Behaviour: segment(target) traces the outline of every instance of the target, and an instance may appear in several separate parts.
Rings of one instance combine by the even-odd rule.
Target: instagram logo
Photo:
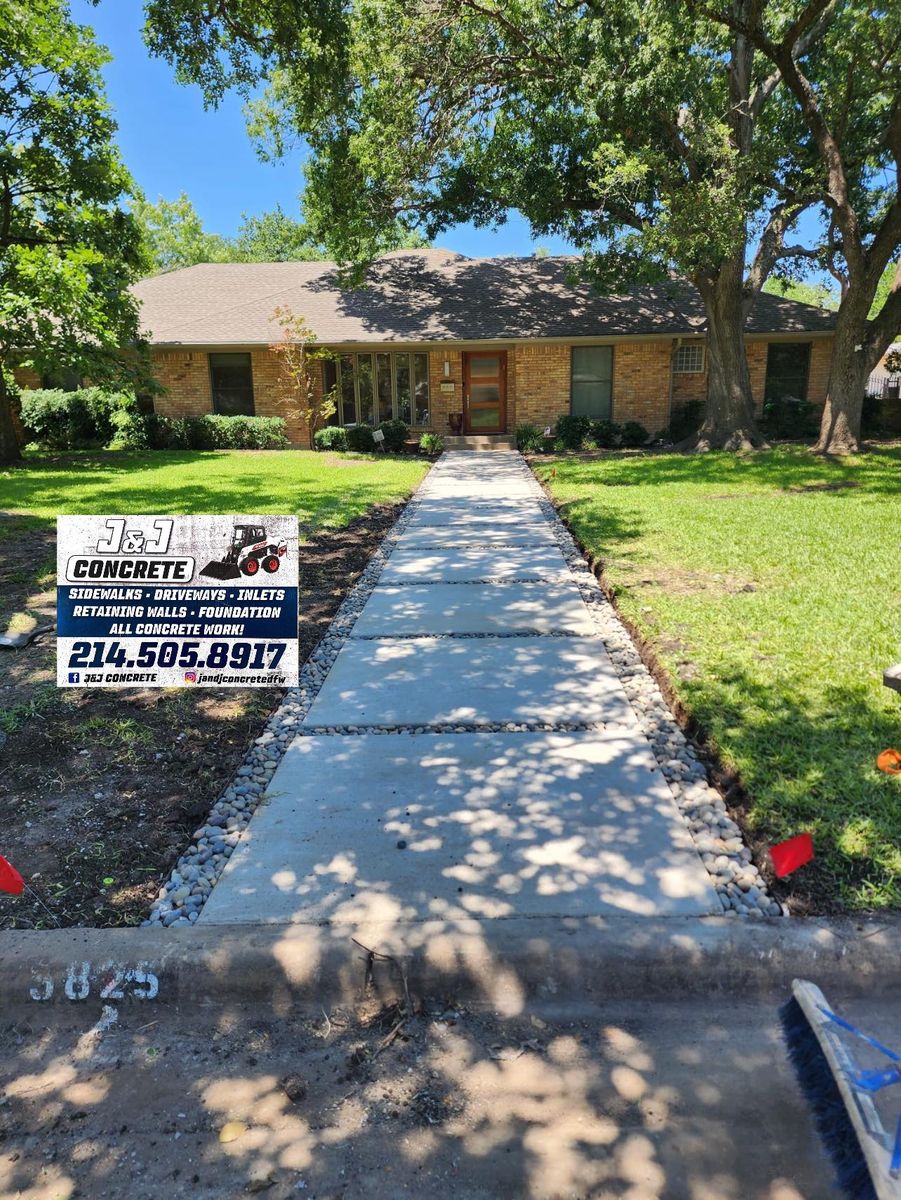
[[[197,683],[197,672],[192,670],[193,671],[184,671],[184,683]]]

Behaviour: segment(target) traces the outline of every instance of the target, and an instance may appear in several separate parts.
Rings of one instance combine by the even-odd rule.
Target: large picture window
[[[250,353],[212,353],[208,355],[212,397],[213,412],[224,415],[254,415],[254,402],[251,357]]]
[[[326,392],[334,390],[337,410],[329,421],[345,426],[357,423],[375,425],[392,418],[400,419],[409,425],[428,425],[430,417],[428,354],[423,352],[379,353],[369,354],[345,354],[323,363],[323,387]]]
[[[573,415],[604,419],[611,418],[612,411],[613,346],[579,346],[572,348],[571,391],[571,410]]]

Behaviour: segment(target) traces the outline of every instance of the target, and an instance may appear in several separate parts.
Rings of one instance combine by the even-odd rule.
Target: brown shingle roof
[[[569,278],[575,259],[562,257],[471,259],[444,249],[388,253],[375,264],[365,288],[343,291],[337,284],[333,262],[294,262],[198,265],[140,281],[133,290],[141,302],[142,327],[154,344],[215,345],[264,345],[278,340],[280,330],[271,317],[274,307],[284,305],[305,318],[323,344],[464,341],[661,334],[678,335],[703,333],[706,323],[699,295],[690,285],[678,282],[636,288],[624,295],[604,296]],[[753,308],[748,332],[802,333],[830,330],[834,324],[834,313],[764,293]]]

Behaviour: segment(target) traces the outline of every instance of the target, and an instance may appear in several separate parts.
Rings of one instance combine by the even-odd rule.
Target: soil
[[[235,1200],[257,1194],[270,1200],[611,1200],[698,1200],[702,1197],[806,1200],[831,1194],[831,1172],[781,1046],[774,1006],[718,995],[668,1003],[606,1000],[595,1010],[557,1005],[508,1016],[465,1009],[436,997],[407,1014],[364,1001],[350,1009],[311,1012],[268,1003],[240,1004],[218,993],[181,1004],[122,1003],[106,1027],[97,1003],[6,1011],[0,1026],[0,1195],[25,1200],[130,1200],[137,1195],[179,1200]],[[885,1014],[849,1012],[867,1029],[886,1029]]]
[[[49,634],[22,651],[0,651],[0,852],[21,872],[28,887],[21,897],[0,896],[0,928],[106,927],[137,924],[144,919],[160,885],[283,695],[274,689],[57,689],[55,685],[55,637]],[[342,600],[397,517],[401,506],[378,505],[343,529],[321,532],[300,547],[299,595],[301,664],[317,644]],[[25,528],[0,542],[0,631],[17,632],[55,620],[55,532]]]

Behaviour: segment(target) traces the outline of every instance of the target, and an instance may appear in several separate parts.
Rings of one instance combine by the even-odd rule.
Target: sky
[[[281,206],[289,215],[299,216],[299,194],[303,185],[300,154],[296,154],[279,163],[260,163],[245,130],[241,99],[230,93],[217,110],[205,110],[199,87],[176,84],[173,69],[164,61],[150,56],[142,40],[143,0],[103,0],[95,7],[86,0],[70,0],[74,20],[92,27],[114,58],[104,69],[108,96],[118,121],[118,145],[135,181],[149,200],[172,199],[186,191],[208,231],[228,236],[235,234],[243,213],[256,214]],[[568,253],[570,248],[559,238],[532,239],[526,221],[512,213],[508,222],[496,231],[461,225],[440,236],[439,243],[468,256],[530,255],[538,243],[554,253]]]
[[[199,87],[177,85],[170,64],[149,54],[142,40],[143,0],[101,0],[95,7],[86,0],[70,0],[74,19],[95,29],[98,40],[110,50],[113,59],[104,69],[107,92],[119,126],[118,141],[123,157],[141,191],[154,203],[161,196],[171,201],[184,191],[189,196],[208,231],[232,237],[244,213],[259,214],[280,205],[288,215],[300,216],[299,197],[303,184],[301,154],[297,152],[280,162],[264,163],[258,159],[245,129],[241,98],[229,93],[218,109],[205,110]],[[571,253],[573,248],[560,238],[532,239],[526,220],[512,212],[507,222],[496,230],[459,225],[439,236],[438,244],[469,256],[531,255],[539,244],[554,254]],[[797,242],[814,234],[813,217],[802,220]]]

